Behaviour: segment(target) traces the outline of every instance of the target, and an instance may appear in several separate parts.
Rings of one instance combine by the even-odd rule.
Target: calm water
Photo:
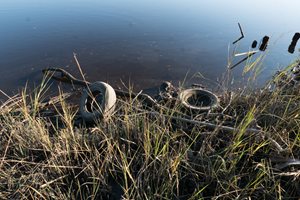
[[[240,36],[237,22],[241,23],[246,37],[239,43],[238,52],[247,51],[253,40],[260,41],[264,35],[270,36],[269,52],[265,60],[261,80],[266,80],[274,71],[283,67],[300,54],[297,49],[294,54],[287,53],[287,49],[295,32],[300,32],[299,13],[300,2],[296,0],[278,1],[279,0],[250,1],[228,0],[224,1],[210,0],[188,0],[184,1],[158,0],[91,0],[79,1],[57,0],[0,0],[0,89],[9,93],[17,91],[28,80],[30,84],[38,83],[41,78],[41,69],[48,67],[62,67],[75,74],[79,74],[73,59],[73,52],[76,52],[84,72],[90,81],[101,80],[109,82],[114,86],[121,85],[121,80],[126,83],[131,82],[138,88],[148,87],[159,83],[163,80],[169,80],[175,83],[183,80],[188,72],[190,76],[199,72],[212,82],[216,81],[226,69],[228,54],[228,46]],[[242,65],[234,69],[235,80],[241,81]],[[296,48],[300,48],[300,42]]]

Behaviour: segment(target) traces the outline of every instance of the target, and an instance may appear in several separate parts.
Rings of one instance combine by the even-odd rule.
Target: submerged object
[[[238,39],[233,42],[233,44],[237,43],[239,41],[244,38],[244,34],[241,26],[239,22],[238,24],[241,35]]]
[[[98,119],[102,119],[106,120],[107,119],[111,116],[114,111],[116,100],[116,94],[114,89],[108,84],[107,83],[98,81],[93,83],[83,90],[83,93],[80,100],[80,104],[79,109],[81,116],[85,122],[93,122],[97,120]]]
[[[256,48],[258,43],[255,39],[252,43],[251,47],[254,48]]]
[[[262,40],[261,44],[259,48],[260,51],[265,51],[268,45],[269,37],[270,36],[264,36]]]
[[[197,88],[193,88],[184,90],[179,94],[179,98],[182,104],[185,108],[189,110],[194,111],[202,112],[211,110],[213,108],[217,107],[219,103],[218,97],[216,95],[209,91],[203,89]]]
[[[296,33],[295,33],[292,39],[292,41],[290,45],[289,44],[288,52],[292,54],[294,53],[296,45],[300,37],[300,33],[298,32]]]

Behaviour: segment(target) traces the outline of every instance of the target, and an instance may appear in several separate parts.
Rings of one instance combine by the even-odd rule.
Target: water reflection
[[[6,91],[15,91],[28,80],[32,82],[40,80],[40,70],[47,67],[64,67],[73,73],[78,73],[72,57],[75,51],[89,81],[102,80],[107,81],[115,86],[121,84],[120,79],[126,82],[130,81],[140,88],[151,86],[163,80],[178,82],[183,80],[188,72],[192,75],[198,72],[214,82],[226,69],[228,54],[228,45],[234,41],[239,35],[237,21],[242,23],[246,38],[240,41],[238,51],[248,51],[253,40],[258,40],[266,34],[270,36],[269,54],[265,61],[266,68],[261,79],[267,78],[276,69],[287,64],[296,57],[297,53],[291,55],[286,51],[293,35],[299,29],[297,19],[297,6],[295,1],[251,1],[243,2],[235,0],[223,1],[160,1],[107,0],[103,1],[90,0],[86,1],[39,1],[35,0],[21,1],[2,0],[0,4],[0,68],[2,76],[0,80],[0,88]],[[234,71],[238,80],[242,69],[238,67]]]

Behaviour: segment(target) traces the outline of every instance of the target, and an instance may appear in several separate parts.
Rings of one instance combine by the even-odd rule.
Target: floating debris
[[[256,48],[258,43],[255,39],[252,43],[251,47],[254,48]]]
[[[248,55],[244,58],[235,64],[229,67],[229,69],[233,69],[234,68],[248,59],[257,53],[257,51],[252,51],[254,52],[247,52]]]
[[[288,48],[288,52],[292,54],[294,53],[296,45],[300,37],[300,33],[298,32],[296,33],[295,33],[292,39],[292,41]]]
[[[267,49],[269,38],[269,36],[264,36],[262,40],[261,44],[259,48],[260,51],[265,51]]]
[[[244,34],[241,26],[239,22],[238,24],[241,35],[238,39],[233,42],[233,44],[237,43],[239,41],[244,38]]]
[[[256,53],[259,51],[250,51],[248,52],[238,53],[234,55],[235,57],[240,56],[247,55],[248,56],[250,54]]]

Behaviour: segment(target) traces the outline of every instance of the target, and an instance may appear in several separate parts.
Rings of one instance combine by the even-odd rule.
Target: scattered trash
[[[240,53],[233,55],[235,56],[239,56],[246,55],[246,57],[242,59],[235,64],[231,66],[227,67],[230,69],[233,69],[234,68],[248,59],[258,52],[259,51],[250,51],[248,52]],[[263,42],[260,48],[261,51],[266,49],[268,40],[270,38],[265,38],[268,36],[265,36],[263,40]],[[238,23],[239,29],[240,29],[241,37],[234,41],[233,44],[235,44],[239,41],[244,38],[244,34],[242,29],[240,23]],[[252,48],[255,48],[257,46],[257,42],[255,39],[252,44]]]
[[[62,69],[56,68],[42,70],[48,75],[49,71],[62,73],[62,78],[51,76],[56,80],[62,80],[65,82],[86,86],[81,97],[80,104],[80,117],[85,121],[91,123],[95,122],[97,119],[105,121],[107,119],[113,114],[117,97],[126,97],[135,98],[143,102],[147,107],[151,107],[149,114],[163,116],[179,122],[182,123],[192,124],[196,126],[202,126],[211,129],[218,129],[227,132],[237,132],[241,129],[228,126],[215,124],[207,121],[196,120],[192,118],[193,113],[201,114],[201,113],[206,112],[206,113],[219,106],[219,99],[215,94],[207,90],[200,88],[192,88],[179,91],[169,82],[163,82],[159,88],[159,93],[154,99],[148,95],[141,92],[137,94],[113,89],[111,86],[103,82],[99,82],[91,83],[77,79],[69,73]],[[191,116],[181,113],[181,116],[171,116],[165,115],[155,110],[157,108],[161,108],[161,104],[169,101],[174,101],[178,102],[179,101],[186,110],[191,111]],[[254,128],[247,128],[243,130],[247,133],[256,133],[260,135],[262,134],[270,140],[276,150],[277,149],[279,153],[285,150],[274,140],[266,135],[262,130]]]
[[[196,120],[187,115],[179,116],[173,116],[165,115],[159,112],[155,111],[155,108],[162,106],[157,103],[159,98],[162,100],[171,100],[175,98],[179,98],[179,102],[188,110],[193,112],[200,113],[207,112],[219,106],[219,99],[215,94],[207,90],[200,88],[192,88],[183,90],[178,93],[174,88],[170,82],[163,82],[159,88],[159,93],[156,99],[154,99],[148,95],[141,92],[137,94],[133,93],[132,94],[119,90],[114,90],[109,84],[102,82],[91,83],[77,79],[63,69],[53,68],[49,70],[43,70],[44,73],[50,71],[63,73],[62,80],[69,83],[75,83],[79,85],[87,85],[83,92],[80,103],[80,116],[87,122],[93,122],[97,119],[106,119],[112,115],[115,105],[117,96],[120,97],[129,97],[136,98],[140,100],[148,100],[148,106],[152,105],[154,110],[148,112],[149,114],[163,116],[182,123],[186,123],[205,127],[209,129],[217,129],[228,132],[237,132],[241,129],[228,126],[215,124],[210,122]],[[255,128],[247,128],[243,130],[247,133],[252,133],[263,134],[263,131]],[[269,137],[268,138],[276,149],[280,152],[285,151],[276,141]],[[53,79],[60,80],[57,76]],[[164,99],[165,96],[169,97]],[[264,136],[268,137],[265,133]]]
[[[231,69],[235,68],[238,65],[242,63],[255,54],[258,51],[248,51],[250,52],[238,53],[233,56],[237,56],[246,55],[248,56],[244,58],[232,66],[231,66],[227,68]],[[294,53],[297,43],[300,38],[300,33],[298,32],[296,33],[295,33],[292,39],[292,41],[288,48],[288,52],[292,54]],[[267,48],[270,37],[266,35],[262,39],[259,48],[260,51],[265,51]],[[242,29],[240,23],[238,23],[241,35],[240,38],[239,38],[232,43],[235,44],[239,41],[244,38],[244,34]],[[251,45],[252,50],[253,49],[257,47],[258,42],[255,40],[254,40]],[[299,79],[300,81],[300,77],[299,75]]]
[[[147,107],[154,109],[161,107],[165,103],[169,101],[175,101],[179,100],[183,106],[185,108],[190,111],[197,112],[201,112],[208,111],[219,106],[219,101],[216,95],[209,91],[203,89],[197,88],[185,89],[179,92],[171,83],[166,81],[161,84],[158,91],[158,94],[152,97],[140,91],[138,94],[134,93],[129,93],[121,90],[113,89],[109,84],[102,82],[91,83],[84,80],[79,80],[63,69],[57,68],[50,68],[43,70],[43,73],[50,75],[53,79],[76,85],[84,86],[80,101],[79,110],[82,119],[87,122],[93,122],[99,119],[105,120],[111,116],[113,112],[117,97],[122,98],[135,98],[139,100]],[[60,76],[56,74],[60,72]]]
[[[203,89],[191,88],[193,89],[188,89],[184,90],[179,94],[179,98],[181,102],[181,103],[187,110],[201,112],[208,111],[212,109],[217,107],[219,103],[218,104],[219,101],[217,96],[211,92]]]
[[[74,83],[87,86],[83,91],[83,94],[80,101],[80,114],[83,119],[88,122],[93,122],[97,119],[104,119],[112,115],[116,101],[116,97],[127,97],[136,98],[142,101],[146,99],[152,103],[152,110],[147,114],[163,116],[167,119],[169,118],[173,120],[195,125],[196,126],[202,126],[211,129],[217,129],[228,132],[236,132],[241,130],[228,126],[220,125],[205,121],[201,121],[193,119],[189,116],[185,115],[179,116],[172,116],[166,115],[154,110],[161,105],[157,103],[158,97],[162,99],[161,95],[165,96],[167,92],[170,98],[167,100],[177,99],[186,108],[195,112],[201,113],[210,111],[210,110],[219,106],[219,99],[213,92],[199,88],[184,89],[179,93],[170,82],[163,82],[159,88],[160,92],[155,99],[141,92],[137,94],[133,93],[132,94],[119,90],[115,90],[105,82],[99,82],[91,83],[77,79],[63,69],[54,68],[42,70],[46,74],[50,71],[55,72],[59,72],[63,74],[62,79],[57,77],[51,76],[56,80],[63,81],[67,83]],[[243,131],[247,133],[262,133],[261,130],[253,128],[247,128]],[[90,95],[92,92],[93,98]]]
[[[227,67],[230,69],[232,69],[244,62],[254,55],[258,52],[256,49],[255,51],[251,51],[240,53],[234,54],[234,56],[241,56],[246,55],[246,57],[242,59],[235,64],[231,66]],[[260,51],[265,51],[267,49],[269,38],[268,36],[264,36],[262,40],[261,44],[259,48]],[[255,39],[252,44],[252,48],[255,48],[257,46],[257,42]]]

